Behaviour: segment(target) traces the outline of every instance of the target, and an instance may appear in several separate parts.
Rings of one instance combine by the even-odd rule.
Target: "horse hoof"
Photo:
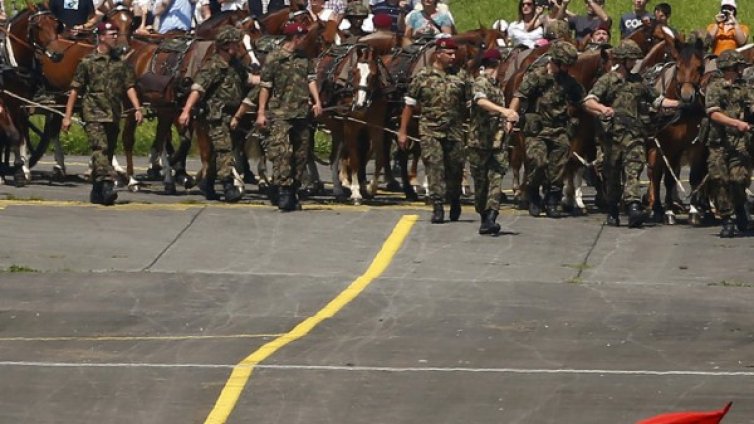
[[[404,193],[405,195],[406,200],[412,202],[418,201],[419,198],[417,193],[413,190],[409,190]]]
[[[56,164],[53,168],[52,173],[52,179],[59,182],[65,180],[66,176],[66,172],[61,166],[57,165]]]
[[[184,189],[189,190],[195,186],[196,186],[196,182],[194,178],[186,174],[181,174],[176,177],[176,182],[184,187]]]
[[[177,192],[175,183],[165,183],[164,188],[164,194],[169,195],[176,195]]]
[[[362,205],[362,199],[352,199],[352,203],[354,206],[358,206]]]
[[[654,211],[653,211],[651,219],[652,219],[652,222],[657,223],[663,223],[665,219],[665,216],[664,211],[660,210],[656,210]]]
[[[132,183],[128,185],[128,189],[130,192],[135,193],[139,191],[140,189],[140,188],[139,184],[135,183]]]
[[[676,223],[676,219],[675,215],[671,212],[669,212],[664,215],[664,224],[667,225],[675,225]]]
[[[20,188],[26,186],[27,182],[26,176],[22,170],[18,170],[14,175],[14,183],[15,187]]]
[[[399,192],[402,190],[401,186],[399,182],[395,180],[391,181],[389,181],[386,186],[386,191],[391,192]]]
[[[688,217],[688,221],[690,225],[695,226],[701,226],[701,216],[697,213],[690,213]]]

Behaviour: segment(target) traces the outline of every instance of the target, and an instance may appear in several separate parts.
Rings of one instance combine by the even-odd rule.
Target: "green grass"
[[[32,273],[39,272],[39,271],[30,267],[23,265],[12,264],[5,270],[6,272],[15,273]]]

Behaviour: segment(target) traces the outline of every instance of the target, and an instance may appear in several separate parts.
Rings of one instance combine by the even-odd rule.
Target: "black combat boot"
[[[224,184],[224,188],[225,202],[234,203],[240,201],[242,197],[241,191],[234,185],[232,181],[226,181]]]
[[[645,215],[643,211],[639,202],[633,202],[628,205],[628,218],[629,222],[628,224],[629,228],[637,228],[641,227],[645,219]]]
[[[745,205],[736,206],[735,211],[735,225],[739,231],[743,233],[748,231],[749,227],[749,223],[748,214],[746,210]]]
[[[287,212],[295,210],[296,206],[295,194],[290,187],[286,186],[281,186],[279,189],[278,208],[282,211]]]
[[[551,191],[547,193],[546,200],[546,213],[549,218],[561,218],[562,216],[561,212],[558,209],[558,204],[560,200],[560,192],[556,191]]]
[[[719,234],[720,238],[733,238],[735,235],[735,225],[733,221],[730,217],[725,217],[722,224],[722,228]]]
[[[278,206],[279,200],[279,187],[276,185],[270,185],[265,189],[265,193],[269,200],[271,205],[274,206]]]
[[[217,200],[218,196],[215,190],[215,183],[214,179],[209,179],[205,178],[200,181],[198,185],[199,189],[204,195],[207,200]]]
[[[500,225],[495,222],[498,215],[498,211],[492,210],[487,210],[482,214],[483,216],[482,223],[479,229],[479,235],[495,235],[499,233],[501,228]]]
[[[541,213],[541,198],[539,192],[539,187],[531,185],[527,186],[527,195],[529,204],[528,209],[530,216],[538,217]]]
[[[605,224],[609,226],[613,226],[617,227],[620,226],[619,208],[618,205],[610,205],[608,208],[608,213],[607,218]]]
[[[102,195],[102,204],[109,206],[114,204],[118,197],[118,195],[114,188],[114,181],[102,181],[101,191]]]
[[[431,223],[436,224],[440,224],[444,222],[444,211],[443,204],[440,200],[433,203],[433,212],[431,218]]]
[[[462,210],[462,208],[461,203],[459,198],[458,198],[450,200],[450,204],[449,219],[454,222],[459,220]]]
[[[90,194],[90,202],[93,204],[103,204],[102,189],[102,181],[95,181],[92,186]]]

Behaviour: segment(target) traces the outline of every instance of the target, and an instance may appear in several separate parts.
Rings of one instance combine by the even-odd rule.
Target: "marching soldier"
[[[95,204],[112,205],[117,199],[117,194],[114,190],[115,173],[111,164],[118,137],[124,93],[135,109],[135,120],[140,124],[143,118],[140,104],[135,87],[135,76],[133,70],[115,54],[117,30],[111,23],[101,22],[97,27],[97,45],[95,51],[83,59],[78,65],[73,79],[62,124],[63,131],[68,131],[72,122],[73,109],[79,93],[83,93],[82,106],[82,117],[85,122],[85,129],[92,151],[92,172],[91,176],[93,184],[90,196],[90,202]]]
[[[199,118],[199,124],[207,127],[213,148],[208,171],[204,178],[204,191],[207,199],[213,199],[217,197],[214,190],[215,178],[219,178],[223,185],[225,202],[238,202],[242,196],[242,190],[234,183],[236,179],[234,174],[235,160],[230,124],[232,115],[244,97],[249,79],[246,70],[239,60],[245,53],[245,49],[240,43],[243,37],[242,31],[227,24],[218,31],[215,43],[218,53],[211,56],[201,67],[191,88],[191,92],[179,118],[179,123],[184,126],[188,125],[192,108],[201,100],[204,105],[204,112]]]
[[[570,43],[563,41],[555,41],[549,51],[550,57],[546,67],[536,68],[526,74],[509,107],[518,113],[522,102],[530,102],[523,112],[533,111],[525,115],[524,133],[526,140],[527,195],[529,202],[529,213],[533,216],[539,216],[541,212],[540,186],[544,186],[547,217],[560,218],[560,213],[557,208],[562,196],[564,169],[568,159],[571,119],[572,113],[571,108],[581,107],[584,96],[584,88],[567,72],[577,59],[577,49]]]
[[[402,113],[398,141],[402,150],[407,147],[407,128],[416,108],[421,108],[421,116],[419,123],[422,157],[429,182],[430,199],[433,205],[432,223],[444,223],[444,201],[450,201],[450,221],[457,221],[461,214],[460,198],[464,159],[463,146],[464,135],[462,125],[467,115],[467,75],[464,70],[456,71],[455,62],[456,42],[450,38],[442,38],[436,42],[436,50],[432,65],[424,68],[412,79],[405,101],[405,105]]]
[[[361,2],[355,1],[348,4],[345,11],[344,18],[339,27],[342,33],[341,37],[340,44],[353,44],[357,43],[359,38],[367,34],[363,29],[364,20],[369,16],[369,8]]]
[[[608,209],[607,225],[620,226],[619,203],[621,197],[628,210],[628,226],[633,228],[641,226],[645,217],[641,207],[640,176],[644,166],[645,154],[646,125],[649,119],[649,106],[678,107],[678,101],[655,96],[650,87],[645,85],[641,76],[631,71],[637,61],[645,56],[635,41],[625,40],[613,52],[613,59],[617,68],[600,77],[585,99],[584,107],[591,113],[606,119],[604,153]],[[621,187],[622,175],[626,183]]]
[[[503,127],[501,117],[507,122],[518,122],[518,113],[504,107],[505,103],[503,91],[496,82],[495,78],[501,55],[499,49],[492,49],[485,52],[482,59],[482,70],[474,82],[472,92],[471,134],[467,141],[467,153],[475,189],[475,208],[481,219],[479,234],[497,234],[500,230],[500,225],[496,223],[502,191],[502,180],[508,168],[508,154],[503,142]]]
[[[313,112],[314,117],[318,117],[322,112],[313,61],[299,54],[298,50],[308,31],[305,27],[297,23],[289,23],[284,27],[285,42],[270,54],[262,71],[256,125],[262,128],[268,127],[267,111],[269,107],[271,120],[270,127],[270,137],[267,153],[273,164],[273,186],[269,190],[271,201],[277,199],[278,208],[282,211],[292,211],[298,208],[297,190],[300,185],[307,164],[310,147],[311,118],[309,112]],[[235,114],[240,117],[248,110],[250,102],[244,102]]]
[[[750,182],[752,164],[751,155],[751,124],[746,120],[751,113],[754,102],[754,94],[741,78],[743,69],[748,65],[743,56],[735,50],[728,50],[720,54],[717,60],[717,66],[723,73],[708,84],[705,101],[706,111],[710,118],[711,126],[708,141],[709,148],[708,169],[714,200],[717,210],[723,221],[720,236],[726,238],[735,236],[735,228],[742,232],[748,231],[748,216],[745,207],[746,195],[745,191]],[[731,218],[735,212],[735,223]]]

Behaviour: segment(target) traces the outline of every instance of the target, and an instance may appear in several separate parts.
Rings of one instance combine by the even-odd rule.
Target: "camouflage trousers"
[[[112,166],[112,158],[116,147],[119,128],[118,123],[106,122],[87,122],[85,126],[85,131],[88,137],[92,154],[91,160],[92,164],[92,181],[96,182],[105,181],[113,181],[115,177],[115,172]]]
[[[444,138],[425,136],[421,138],[421,154],[429,184],[429,198],[434,202],[442,202],[446,200],[458,199],[460,197],[464,163],[464,151],[463,142]]]
[[[233,150],[233,141],[229,124],[230,120],[230,116],[223,116],[222,120],[215,120],[207,121],[208,135],[213,150],[209,161],[208,176],[210,180],[214,180],[214,177],[223,182],[232,180],[234,175],[233,170],[235,166],[235,156]]]
[[[475,201],[475,209],[477,213],[482,213],[488,210],[499,210],[502,191],[502,180],[508,168],[508,155],[506,150],[500,149],[481,149],[472,147],[467,149],[467,155],[474,183]]]
[[[544,136],[540,135],[527,137],[525,142],[526,156],[527,184],[535,187],[544,186],[545,191],[562,191],[566,163],[568,162],[568,155],[570,148],[569,138],[563,130],[550,136]]]
[[[616,205],[620,202],[621,198],[626,205],[632,203],[641,201],[640,176],[643,170],[645,158],[644,138],[628,133],[610,138],[604,145],[604,173],[606,181],[606,192],[608,204]]]
[[[736,207],[741,207],[746,201],[746,189],[750,184],[752,161],[749,143],[745,137],[738,137],[732,140],[726,140],[722,146],[710,147],[708,159],[708,169],[713,199],[716,205],[718,213],[724,218],[729,217],[733,214]]]
[[[306,167],[310,150],[311,138],[311,129],[309,121],[305,119],[284,120],[280,119],[272,122],[270,130],[269,143],[267,147],[267,156],[271,160],[273,168],[272,183],[277,186],[288,187],[299,187]]]

